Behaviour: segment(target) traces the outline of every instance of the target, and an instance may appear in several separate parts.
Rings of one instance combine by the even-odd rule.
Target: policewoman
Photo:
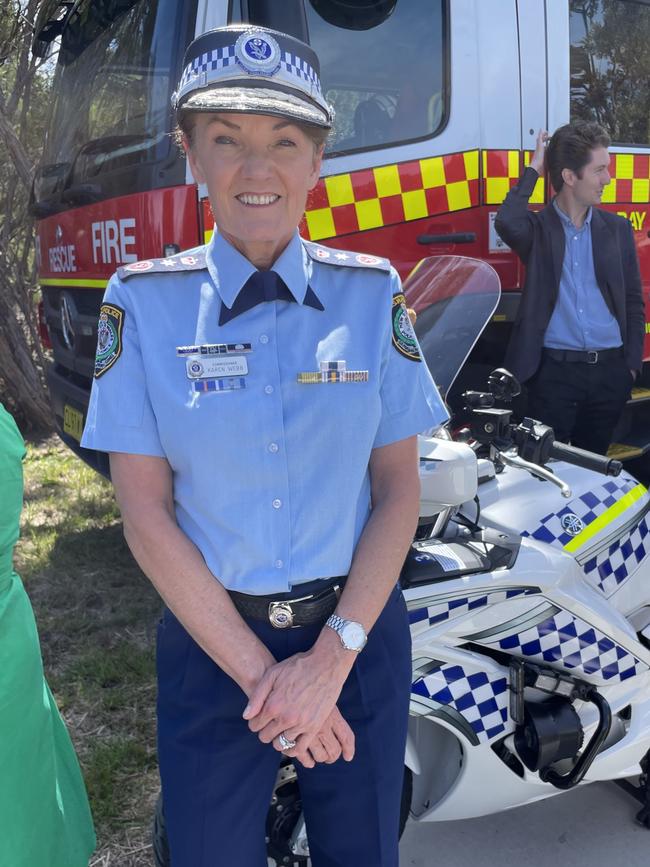
[[[207,187],[217,229],[209,244],[170,258],[135,263],[119,269],[108,286],[100,316],[96,369],[83,446],[107,451],[128,545],[167,605],[158,636],[158,743],[164,805],[173,867],[265,866],[265,818],[282,756],[296,760],[313,866],[398,865],[398,821],[411,673],[407,610],[395,582],[417,522],[419,491],[416,433],[440,425],[447,417],[409,324],[398,275],[383,258],[331,249],[303,241],[297,231],[309,191],[318,181],[324,141],[333,113],[321,93],[318,59],[308,45],[281,33],[246,25],[208,31],[189,46],[174,104],[193,177]]]

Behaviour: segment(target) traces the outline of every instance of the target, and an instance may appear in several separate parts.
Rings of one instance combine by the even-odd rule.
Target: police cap
[[[196,38],[187,48],[184,56],[182,76],[177,90],[171,98],[176,111],[253,112],[280,116],[325,128],[332,127],[333,110],[323,96],[320,81],[320,68],[318,57],[309,45],[284,33],[247,24],[213,29]]]

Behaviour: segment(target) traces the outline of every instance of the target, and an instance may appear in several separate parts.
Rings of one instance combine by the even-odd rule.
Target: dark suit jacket
[[[517,185],[508,193],[496,216],[495,226],[500,236],[518,255],[526,267],[526,277],[522,296],[505,360],[505,366],[523,382],[532,377],[538,369],[541,359],[544,335],[557,300],[565,250],[565,236],[563,226],[551,203],[538,213],[528,210],[528,201],[538,177],[537,171],[529,167],[524,172]],[[627,363],[631,370],[641,370],[645,324],[645,317],[639,268],[632,229],[627,219],[594,207],[591,225],[595,274],[599,288],[609,309],[619,324]]]

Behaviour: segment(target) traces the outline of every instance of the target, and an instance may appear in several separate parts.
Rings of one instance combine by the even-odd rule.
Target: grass
[[[82,766],[96,826],[98,846],[90,867],[143,867],[152,865],[150,823],[159,787],[155,746],[155,681],[154,650],[155,628],[162,607],[158,596],[137,567],[126,546],[111,486],[74,456],[55,436],[38,443],[29,444],[25,465],[25,496],[21,538],[16,553],[16,568],[24,580],[36,614],[47,678],[65,719]]]

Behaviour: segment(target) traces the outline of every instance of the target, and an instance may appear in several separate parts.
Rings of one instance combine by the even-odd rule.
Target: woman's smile
[[[243,193],[236,196],[237,200],[242,204],[246,206],[256,206],[254,207],[274,205],[280,198],[280,196],[276,194],[267,194]]]

